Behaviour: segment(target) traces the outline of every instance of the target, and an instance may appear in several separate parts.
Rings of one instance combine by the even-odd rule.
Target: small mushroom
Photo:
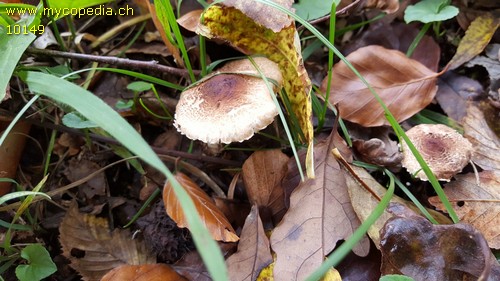
[[[455,130],[447,126],[439,124],[422,124],[414,127],[406,132],[408,137],[420,153],[438,180],[448,181],[465,167],[470,160],[473,149],[472,144]],[[429,180],[420,166],[420,165],[405,142],[402,142],[401,146],[403,154],[402,166],[406,168],[408,172],[423,180]]]
[[[228,63],[216,73],[210,77],[183,92],[176,107],[175,120],[174,125],[179,132],[194,140],[200,140],[209,144],[241,142],[250,138],[258,131],[266,127],[273,122],[274,118],[279,113],[264,80],[250,75],[260,75],[248,59]],[[282,76],[278,66],[273,62],[265,58],[259,57],[254,60],[266,77],[273,79],[281,86]]]

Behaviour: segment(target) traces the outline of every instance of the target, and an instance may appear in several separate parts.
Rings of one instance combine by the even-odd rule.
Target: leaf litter
[[[133,80],[106,74],[89,87],[113,105],[121,99],[137,102],[122,113],[149,141],[166,131],[175,136],[160,143],[151,141],[158,151],[174,152],[184,162],[169,158],[170,168],[178,170],[176,177],[189,193],[213,237],[219,241],[231,280],[303,280],[365,221],[379,201],[360,184],[360,179],[381,198],[384,195],[387,175],[353,165],[355,159],[390,168],[441,225],[433,225],[416,213],[417,209],[401,191],[391,200],[404,205],[394,205],[370,229],[344,262],[331,269],[325,278],[350,280],[351,276],[377,281],[380,275],[397,273],[424,280],[433,275],[437,280],[470,280],[486,275],[485,280],[495,280],[500,271],[489,248],[499,249],[500,230],[497,222],[499,156],[497,128],[485,120],[495,120],[495,106],[498,106],[495,66],[498,64],[487,49],[486,56],[481,55],[487,44],[495,45],[495,31],[499,22],[475,2],[461,13],[457,19],[443,22],[441,35],[429,31],[409,59],[404,55],[422,25],[405,25],[392,15],[387,20],[371,23],[368,28],[342,35],[334,41],[347,58],[376,90],[405,129],[415,126],[415,117],[425,108],[440,112],[457,121],[465,136],[473,144],[472,164],[443,187],[459,217],[468,224],[445,225],[451,222],[444,212],[445,208],[426,183],[399,169],[401,151],[379,105],[355,75],[342,62],[333,66],[329,103],[338,106],[349,132],[353,136],[353,148],[348,147],[336,131],[337,125],[329,123],[315,132],[313,130],[318,121],[311,95],[324,95],[327,83],[326,52],[319,48],[303,63],[300,43],[306,51],[312,40],[297,41],[297,29],[292,18],[265,5],[248,1],[226,1],[224,5],[214,5],[203,13],[199,6],[184,3],[180,6],[190,8],[181,12],[179,21],[187,29],[215,39],[222,39],[235,49],[207,39],[208,62],[244,54],[265,55],[278,64],[284,78],[284,90],[280,92],[281,103],[289,119],[295,116],[298,126],[293,130],[298,147],[309,148],[309,158],[314,156],[314,165],[307,166],[317,177],[301,182],[281,125],[276,121],[243,143],[228,144],[217,157],[202,154],[203,146],[197,142],[191,143],[175,131],[171,121],[152,118],[166,106],[173,113],[180,93],[158,87],[161,100],[154,93],[127,93],[125,85]],[[62,255],[84,280],[98,280],[113,267],[125,266],[116,278],[122,279],[133,271],[138,279],[155,280],[155,270],[166,270],[172,280],[211,280],[186,228],[189,227],[168,183],[145,166],[146,176],[125,164],[91,177],[79,185],[78,192],[64,191],[54,199],[61,206],[69,206],[69,198],[76,198],[82,209],[93,214],[82,214],[74,203],[65,211],[54,207],[46,207],[46,217],[41,225],[49,230],[66,214],[59,227]],[[110,140],[71,131],[56,139],[59,169],[48,189],[58,189],[57,182],[76,182],[103,167],[113,156]],[[170,44],[164,29],[159,25],[154,6],[145,2],[140,4],[152,14],[168,51],[150,52],[143,41],[132,44],[132,51],[125,54],[132,59],[133,56],[155,58],[175,67],[184,66],[177,46]],[[183,163],[189,162],[222,190],[215,194],[206,183],[183,174]],[[119,229],[131,220],[145,200],[153,201],[145,210],[145,215],[132,225],[135,232]],[[185,32],[191,58],[199,64],[197,34]],[[19,162],[32,178],[37,178],[37,157]],[[347,9],[337,23],[340,29],[357,20],[352,8]],[[393,12],[398,1],[375,1],[369,4]],[[337,147],[349,164],[342,164],[330,152]],[[370,263],[370,272],[362,276],[351,271]],[[115,49],[110,41],[93,50],[100,53]],[[191,87],[183,79],[167,74],[167,80]],[[308,77],[322,77],[322,85],[312,85]],[[480,79],[475,64],[487,68]],[[453,72],[437,73],[448,63]],[[163,187],[163,201],[154,195]],[[78,280],[73,270],[64,277]],[[45,138],[37,129],[29,134]],[[303,163],[308,150],[299,151]],[[342,8],[357,1],[342,1]],[[324,23],[314,25],[325,32]],[[62,259],[54,260],[64,270]],[[34,154],[32,146],[27,146],[27,153]],[[291,1],[280,2],[290,9]],[[91,28],[88,34],[100,33]]]

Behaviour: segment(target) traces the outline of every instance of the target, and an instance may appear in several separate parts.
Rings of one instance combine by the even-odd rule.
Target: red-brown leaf
[[[202,221],[215,240],[227,242],[235,242],[239,239],[231,225],[221,211],[217,207],[208,195],[194,182],[184,174],[178,173],[174,176],[177,180],[185,189],[193,201]],[[178,200],[169,181],[164,185],[163,196],[164,203],[168,215],[176,222],[179,227],[185,227],[190,228],[185,218],[184,213]]]
[[[437,74],[418,62],[408,58],[401,51],[389,50],[379,46],[372,45],[361,48],[347,56],[348,60],[368,82],[378,94],[398,121],[404,121],[427,106],[433,99],[437,90],[436,82]],[[369,90],[361,81],[344,63],[340,62],[333,67],[331,87],[329,101],[333,104],[338,104],[341,117],[366,127],[389,125],[385,117],[383,109]],[[321,90],[325,93],[327,85],[327,78],[322,83]]]

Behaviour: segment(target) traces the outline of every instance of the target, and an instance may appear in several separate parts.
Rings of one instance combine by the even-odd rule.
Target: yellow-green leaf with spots
[[[491,13],[486,13],[477,17],[469,26],[457,49],[456,53],[449,63],[449,70],[455,69],[464,63],[470,60],[483,51],[495,33],[500,23],[500,19],[494,17]]]
[[[311,83],[303,64],[295,26],[293,22],[278,32],[273,31],[257,23],[236,8],[219,5],[214,5],[205,10],[198,27],[198,33],[209,38],[215,38],[227,41],[235,48],[248,55],[259,54],[264,55],[279,65],[284,79],[284,86],[287,97],[291,104],[292,110],[297,119],[302,132],[301,140],[308,144],[306,167],[308,177],[314,177],[314,169],[312,160],[313,140],[313,128],[311,120],[312,110],[310,95],[311,89]]]

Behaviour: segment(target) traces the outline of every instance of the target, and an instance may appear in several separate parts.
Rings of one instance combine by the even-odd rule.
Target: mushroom
[[[408,137],[420,153],[438,180],[448,181],[465,167],[470,160],[473,149],[472,144],[455,130],[447,126],[440,124],[422,124],[414,127],[406,132]],[[406,143],[402,142],[401,147],[403,154],[402,166],[406,168],[409,172],[422,180],[428,180],[420,165],[410,150]]]
[[[264,80],[260,78],[258,72],[249,60],[245,59],[229,63],[214,74],[197,85],[186,90],[182,93],[176,108],[174,125],[179,132],[194,140],[200,140],[208,144],[241,142],[252,137],[256,131],[263,129],[273,122],[275,116],[278,115],[278,111],[269,91]],[[275,80],[281,86],[282,78],[278,65],[264,57],[257,57],[253,59],[267,78]]]

